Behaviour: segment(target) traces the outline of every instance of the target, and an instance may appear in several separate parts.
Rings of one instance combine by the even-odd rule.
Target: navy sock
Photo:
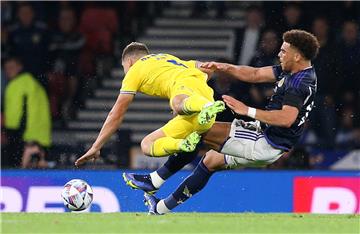
[[[194,152],[186,153],[179,153],[176,155],[169,156],[168,159],[162,167],[161,167],[156,171],[160,177],[164,180],[168,179],[171,176],[181,169],[186,165],[194,160],[198,154],[198,147]]]
[[[203,160],[201,160],[197,167],[194,170],[179,186],[175,191],[164,200],[166,207],[171,210],[177,206],[178,205],[184,202],[192,196],[203,189],[207,183],[213,172],[210,172],[206,167],[203,162]]]

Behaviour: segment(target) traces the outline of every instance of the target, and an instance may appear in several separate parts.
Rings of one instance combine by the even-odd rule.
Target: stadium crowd
[[[66,128],[67,121],[76,118],[77,111],[83,107],[86,99],[90,96],[102,77],[106,76],[117,63],[123,48],[128,42],[136,40],[152,22],[170,3],[166,2],[74,2],[70,1],[52,2],[15,2],[1,1],[1,65],[2,161],[2,165],[20,165],[25,168],[31,166],[27,155],[36,154],[41,167],[47,167],[43,160],[47,151],[51,146],[51,128]],[[236,29],[236,40],[233,58],[211,58],[215,60],[258,67],[277,64],[282,32],[291,29],[304,29],[313,33],[318,39],[321,45],[319,56],[313,61],[318,77],[317,99],[305,132],[298,146],[311,145],[322,148],[332,149],[336,148],[351,149],[360,148],[360,36],[359,31],[360,13],[360,3],[353,1],[324,3],[318,2],[289,2],[253,2],[246,10],[245,25]],[[218,74],[210,83],[215,92],[215,98],[219,99],[224,94],[229,94],[256,108],[263,108],[272,93],[272,86],[264,85],[250,85]],[[207,11],[215,9],[217,18],[224,18],[229,7],[227,2],[194,2],[191,17],[197,18],[208,18]],[[218,120],[230,122],[233,118],[232,113],[228,110],[218,115]],[[50,123],[40,128],[36,127],[36,119],[46,119]],[[307,154],[305,149],[301,147],[293,154],[303,158]],[[33,110],[35,105],[48,106],[40,111]],[[21,81],[19,86],[14,88],[16,80]],[[16,103],[17,109],[11,108],[10,104]],[[290,167],[289,162],[281,165]],[[42,102],[38,105],[34,100]],[[21,87],[28,87],[21,91]],[[30,86],[35,87],[29,91]]]

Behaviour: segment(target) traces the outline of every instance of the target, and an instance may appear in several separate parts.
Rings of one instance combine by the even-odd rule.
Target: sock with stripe
[[[173,193],[163,200],[165,202],[159,202],[157,206],[157,211],[161,210],[161,212],[166,212],[166,210],[170,211],[180,204],[184,202],[191,197],[204,188],[213,173],[208,170],[201,160],[197,167],[195,169],[179,186]]]
[[[174,174],[180,170],[186,165],[190,163],[197,157],[200,146],[198,145],[194,152],[187,153],[183,152],[173,155],[169,156],[167,161],[157,170],[156,171],[157,175],[161,177],[161,179],[166,180]]]
[[[157,139],[153,144],[151,148],[150,155],[154,157],[162,157],[170,155],[180,151],[180,150],[179,146],[183,139],[177,139],[170,137],[164,137]]]
[[[197,94],[193,94],[184,100],[183,103],[182,111],[185,115],[188,114],[197,113],[201,111],[205,105],[210,105],[212,102],[208,100],[202,96]]]

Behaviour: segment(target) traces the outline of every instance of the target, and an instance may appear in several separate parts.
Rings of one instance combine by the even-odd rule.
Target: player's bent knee
[[[215,171],[219,169],[224,167],[225,163],[224,159],[224,155],[217,152],[213,150],[211,150],[207,152],[204,157],[203,160],[204,165],[206,166],[209,171]]]
[[[144,154],[148,156],[150,156],[151,146],[153,142],[150,141],[145,138],[141,141],[140,147],[141,145],[141,149]]]
[[[182,113],[182,108],[184,99],[185,99],[189,96],[185,95],[178,95],[176,96],[172,99],[171,104],[173,111],[177,113]]]

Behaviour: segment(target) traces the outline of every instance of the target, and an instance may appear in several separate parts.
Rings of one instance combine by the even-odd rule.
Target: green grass
[[[322,215],[300,214],[265,214],[243,213],[174,213],[162,216],[149,216],[145,213],[110,213],[106,214],[102,213],[1,213],[1,233],[360,233],[360,215]]]

